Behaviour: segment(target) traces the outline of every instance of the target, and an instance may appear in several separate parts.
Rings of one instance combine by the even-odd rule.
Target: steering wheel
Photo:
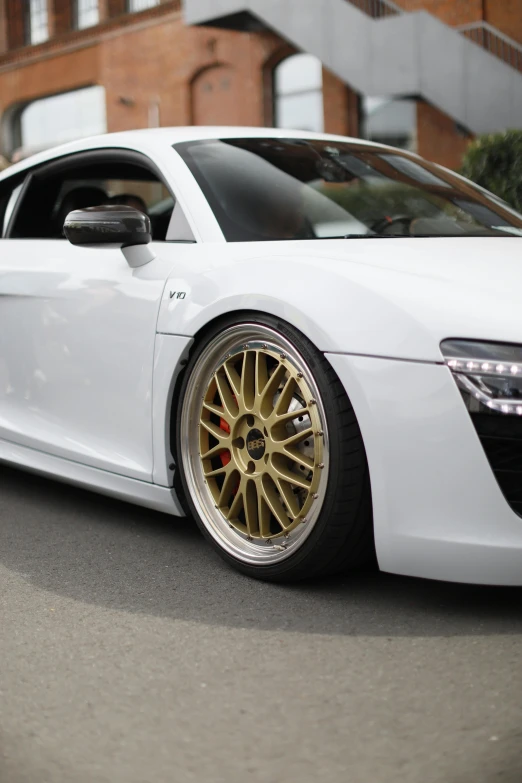
[[[388,229],[397,224],[405,224],[408,229],[415,218],[407,215],[397,215],[392,217],[386,217],[378,220],[369,228],[377,234],[383,234]]]

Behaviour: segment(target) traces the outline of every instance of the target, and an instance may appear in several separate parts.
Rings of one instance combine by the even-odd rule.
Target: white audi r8
[[[174,128],[112,134],[69,144],[21,162],[0,175],[0,460],[176,516],[191,515],[223,559],[245,573],[266,580],[290,581],[349,569],[375,553],[381,570],[443,580],[522,585],[522,217],[505,203],[457,175],[407,152],[354,139],[266,129]]]

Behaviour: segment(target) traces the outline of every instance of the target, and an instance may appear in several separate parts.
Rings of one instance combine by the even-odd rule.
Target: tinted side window
[[[104,151],[99,155],[92,153],[83,153],[68,160],[55,161],[34,172],[9,235],[21,239],[62,239],[64,219],[73,210],[104,204],[125,204],[140,210],[150,217],[153,239],[160,242],[172,238],[168,234],[175,206],[175,198],[159,175],[148,167],[142,156],[137,155],[126,159],[125,154],[118,150],[111,159],[111,151]]]

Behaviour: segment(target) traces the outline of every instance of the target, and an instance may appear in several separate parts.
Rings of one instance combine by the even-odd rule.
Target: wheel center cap
[[[259,460],[264,456],[266,448],[264,434],[258,429],[254,428],[249,431],[246,440],[246,445],[247,451],[250,457],[255,460]]]

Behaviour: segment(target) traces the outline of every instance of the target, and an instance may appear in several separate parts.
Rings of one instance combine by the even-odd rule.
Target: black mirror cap
[[[123,205],[102,205],[75,210],[67,215],[64,225],[64,233],[71,244],[79,246],[93,244],[99,245],[106,244],[115,244],[123,248],[150,243],[152,238],[151,233],[151,225],[149,217],[132,207]]]

